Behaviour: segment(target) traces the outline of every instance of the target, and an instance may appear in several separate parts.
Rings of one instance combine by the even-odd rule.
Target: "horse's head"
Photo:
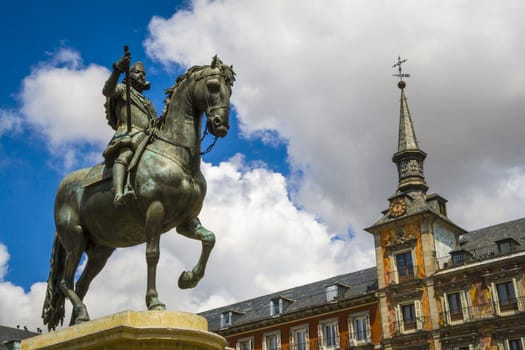
[[[206,67],[197,73],[196,81],[198,82],[195,92],[197,97],[201,102],[207,117],[206,127],[211,134],[218,137],[225,137],[229,128],[229,120],[231,88],[235,79],[235,74],[232,67],[223,64],[219,58],[216,56],[213,57],[211,65]]]

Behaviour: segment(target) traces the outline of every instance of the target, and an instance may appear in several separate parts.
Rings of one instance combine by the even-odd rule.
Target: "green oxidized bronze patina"
[[[147,85],[143,65],[135,64],[131,69],[130,80],[140,81],[142,85],[131,84],[131,91],[125,92],[117,80],[121,72],[129,66],[129,52],[113,65],[114,70],[104,88],[104,93],[109,99],[118,97],[132,101],[125,107],[118,100],[111,102],[122,110],[107,115],[117,132],[105,152],[106,163],[71,173],[64,178],[58,189],[55,202],[55,214],[56,231],[51,260],[51,268],[42,316],[49,329],[54,329],[63,321],[65,297],[74,305],[70,324],[76,324],[89,320],[87,309],[83,301],[92,280],[102,269],[115,248],[132,246],[146,242],[147,281],[146,302],[148,310],[163,310],[166,306],[159,300],[156,285],[156,270],[159,259],[159,247],[160,235],[174,228],[183,236],[202,241],[202,252],[193,270],[182,272],[178,282],[180,288],[193,288],[203,276],[209,255],[215,243],[215,235],[203,226],[198,218],[206,192],[206,182],[200,170],[201,124],[203,113],[207,116],[206,129],[217,137],[225,137],[229,128],[229,102],[235,74],[230,66],[225,65],[215,56],[210,66],[194,66],[178,78],[174,86],[167,90],[168,95],[161,119],[153,118],[154,110],[145,112],[140,103],[151,104],[140,94]],[[74,275],[84,251],[88,257],[85,267],[75,286]],[[131,125],[127,125],[127,118],[123,109],[131,110]],[[120,164],[124,170],[109,169],[108,164]],[[117,179],[110,180],[116,172]],[[145,115],[137,118],[138,112]],[[122,197],[118,196],[119,185]]]

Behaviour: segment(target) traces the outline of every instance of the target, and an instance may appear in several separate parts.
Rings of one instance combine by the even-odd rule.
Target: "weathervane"
[[[398,57],[398,62],[391,67],[393,68],[398,67],[398,74],[393,74],[393,76],[395,76],[399,77],[401,81],[403,81],[403,77],[410,77],[410,74],[403,74],[402,71],[402,67],[401,65],[407,61],[407,59],[403,59],[403,61],[399,55]]]

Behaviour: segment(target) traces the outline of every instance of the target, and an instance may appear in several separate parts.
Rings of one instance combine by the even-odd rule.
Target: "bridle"
[[[208,100],[208,94],[206,91],[205,96],[205,111],[207,118],[206,126],[203,134],[200,140],[201,144],[204,141],[205,137],[209,134],[208,129],[208,122],[213,126],[214,120],[211,119],[211,116],[214,111],[220,109],[230,109],[229,103],[228,105],[222,104],[215,106],[211,109]],[[206,74],[201,74],[195,78],[195,81],[198,81],[205,78],[205,85],[209,77],[216,76],[220,76],[224,80],[226,80],[226,75],[219,71],[209,72]],[[214,139],[211,144],[207,147],[205,151],[200,152],[201,156],[210,153],[214,147],[218,140],[218,136],[214,136]]]

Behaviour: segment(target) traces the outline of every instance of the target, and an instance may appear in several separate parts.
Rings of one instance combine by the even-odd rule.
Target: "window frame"
[[[318,331],[319,345],[321,350],[331,350],[340,349],[341,345],[340,339],[339,324],[338,318],[330,318],[332,319],[327,319],[319,321],[318,327]],[[326,334],[325,330],[327,326],[333,326],[333,343],[327,345],[327,339],[329,339]]]
[[[284,305],[283,298],[279,297],[280,298],[274,298],[270,300],[270,314],[271,316],[275,316],[279,315],[283,313]]]
[[[281,348],[281,335],[279,330],[275,331],[269,332],[263,334],[262,341],[262,350],[280,350]],[[268,339],[271,337],[275,337],[275,342],[276,348],[268,347]]]
[[[227,328],[232,326],[233,320],[232,322],[233,315],[232,311],[226,311],[220,314],[220,328],[222,329]]]
[[[470,318],[470,306],[468,298],[468,294],[463,290],[454,290],[456,291],[445,292],[443,299],[444,309],[446,313],[446,319],[448,324],[456,324],[464,322]],[[460,306],[459,311],[461,312],[454,313],[451,307],[450,296],[457,294]]]
[[[523,307],[522,304],[517,296],[521,295],[519,285],[515,277],[511,279],[496,281],[492,282],[492,291],[493,297],[497,312],[498,315],[506,314],[510,314],[515,313],[519,311],[523,311]],[[509,297],[508,293],[505,297],[509,302],[502,305],[502,299],[500,294],[500,290],[499,286],[506,285],[506,292],[511,291],[507,287],[510,286],[512,287],[513,298],[507,298]],[[512,303],[512,299],[514,302]]]
[[[290,350],[309,350],[310,348],[309,328],[308,324],[304,324],[304,325],[295,326],[290,329],[290,340],[289,342],[290,346]],[[299,332],[303,332],[304,333],[304,337],[303,341],[300,345],[304,345],[304,348],[300,348],[296,342],[297,339],[296,336]]]
[[[418,300],[411,300],[413,301],[401,303],[397,305],[397,316],[399,328],[399,332],[402,334],[406,334],[413,333],[419,330],[423,329],[423,325],[421,311],[421,302]],[[407,324],[404,318],[404,308],[408,306],[413,306],[414,316],[414,322],[407,323],[410,327],[407,329]]]
[[[508,350],[521,350],[525,349],[524,337],[519,337],[519,338],[505,339],[505,349]],[[519,341],[519,344],[521,349],[517,349],[511,348],[511,341]]]
[[[338,284],[330,284],[332,285],[327,285],[325,288],[326,301],[330,303],[331,302],[336,302],[339,297],[339,288]]]
[[[348,318],[348,325],[349,339],[350,345],[356,346],[371,343],[371,332],[369,312],[367,311],[358,313],[350,314]],[[359,339],[355,336],[359,333],[355,329],[354,320],[364,320],[364,339]]]
[[[236,350],[245,350],[241,346],[242,343],[246,343],[248,344],[248,348],[247,350],[254,350],[254,340],[253,336],[251,337],[241,338],[237,340],[236,346]]]
[[[393,263],[395,267],[395,275],[397,279],[397,283],[416,279],[416,267],[414,263],[415,259],[414,258],[414,253],[413,249],[406,249],[404,250],[397,251],[392,255]],[[410,257],[410,265],[406,265],[402,267],[407,271],[402,274],[400,272],[400,267],[398,264],[398,256]]]

